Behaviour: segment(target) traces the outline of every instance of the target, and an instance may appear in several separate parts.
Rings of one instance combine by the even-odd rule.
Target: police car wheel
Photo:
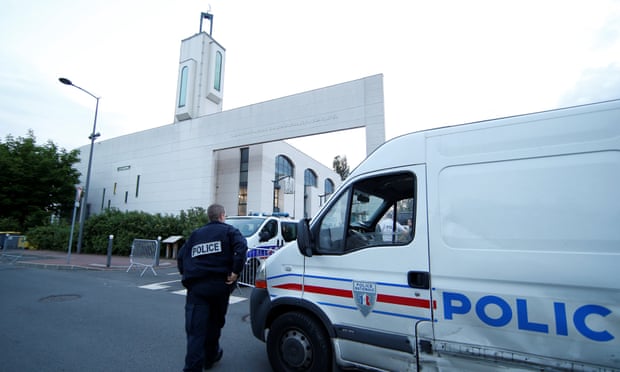
[[[270,363],[274,371],[331,371],[331,350],[329,338],[319,322],[312,317],[300,312],[286,313],[275,319],[268,334],[267,343],[267,349]]]

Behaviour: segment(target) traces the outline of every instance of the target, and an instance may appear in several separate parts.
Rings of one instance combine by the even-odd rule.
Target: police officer
[[[187,348],[184,371],[200,371],[211,368],[213,364],[222,358],[223,351],[219,345],[219,340],[225,320],[230,294],[234,288],[234,284],[245,263],[247,249],[247,242],[238,229],[225,223],[225,208],[218,204],[211,204],[207,210],[209,223],[193,232],[178,254],[177,262],[179,271],[182,275],[182,282],[187,291],[185,310],[185,326],[187,337]]]

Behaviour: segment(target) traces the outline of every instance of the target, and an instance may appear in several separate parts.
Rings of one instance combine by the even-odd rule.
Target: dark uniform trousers
[[[190,285],[187,293],[185,309],[186,315],[187,352],[184,371],[188,372],[193,371],[202,372],[204,365],[213,362],[217,356],[219,349],[218,341],[225,322],[225,316],[228,306],[231,286],[225,283],[226,275],[218,276],[197,280]]]

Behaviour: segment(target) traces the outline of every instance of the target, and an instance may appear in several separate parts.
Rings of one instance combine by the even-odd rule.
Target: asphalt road
[[[185,295],[175,268],[157,269],[158,277],[147,272],[140,278],[139,272],[74,270],[70,271],[33,268],[0,263],[0,372],[53,371],[150,371],[182,371],[186,345],[183,320]],[[249,320],[249,288],[242,288],[233,293],[233,299],[240,301],[230,305],[221,341],[224,352],[223,359],[214,366],[213,371],[271,371],[264,344],[252,337]]]

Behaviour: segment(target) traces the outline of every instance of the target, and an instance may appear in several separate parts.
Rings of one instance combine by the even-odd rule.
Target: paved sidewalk
[[[13,263],[17,265],[36,267],[49,269],[72,270],[127,270],[130,264],[130,258],[127,256],[111,256],[109,263],[107,255],[88,254],[72,252],[70,256],[66,252],[39,250],[23,250],[20,257]],[[170,259],[160,258],[159,263],[159,267],[176,267],[176,260]]]

